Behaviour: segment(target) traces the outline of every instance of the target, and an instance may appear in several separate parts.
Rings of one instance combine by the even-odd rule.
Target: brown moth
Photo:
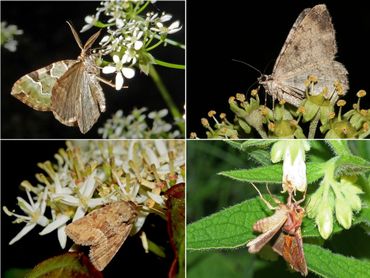
[[[273,197],[274,201],[279,205],[275,209],[268,201],[263,198],[259,191],[258,191],[262,200],[263,200],[270,209],[275,210],[275,212],[272,216],[264,218],[256,222],[253,227],[253,230],[262,234],[247,243],[248,251],[253,254],[258,253],[268,242],[273,241],[272,248],[275,252],[282,256],[290,265],[294,270],[300,272],[302,276],[307,276],[308,272],[304,255],[302,238],[301,233],[301,225],[304,215],[304,209],[298,204],[304,200],[292,202],[292,195],[290,194],[288,198],[287,204],[283,204],[277,199]]]
[[[77,33],[71,24],[67,22],[77,43],[81,50],[81,53],[77,60],[65,60],[59,61],[25,75],[15,82],[12,89],[11,94],[27,105],[36,110],[41,111],[52,111],[56,119],[65,125],[70,126],[78,125],[81,132],[84,133],[88,132],[100,116],[100,112],[104,112],[106,108],[104,94],[99,81],[112,85],[109,82],[99,77],[99,69],[95,63],[96,55],[92,53],[90,49],[100,34],[100,31],[91,36],[83,46]]]
[[[117,201],[98,209],[94,210],[82,218],[75,221],[68,225],[65,230],[68,237],[69,237],[78,245],[90,246],[89,258],[97,270],[102,271],[112,259],[118,251],[130,233],[137,218],[138,214],[137,206],[133,202],[121,201]]]
[[[302,11],[290,31],[286,40],[276,61],[271,75],[263,75],[257,80],[274,99],[284,100],[298,108],[305,97],[306,88],[304,84],[308,76],[316,76],[318,79],[315,89],[316,93],[320,93],[326,87],[330,95],[326,96],[334,102],[338,99],[338,95],[334,90],[333,84],[338,81],[343,85],[343,95],[349,88],[346,68],[340,63],[334,60],[337,50],[335,36],[335,32],[330,15],[325,4],[320,4]]]

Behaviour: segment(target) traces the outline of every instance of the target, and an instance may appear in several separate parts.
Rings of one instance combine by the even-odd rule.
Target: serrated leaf
[[[237,248],[244,245],[250,240],[256,237],[256,235],[251,228],[256,221],[273,214],[273,211],[269,210],[259,197],[257,197],[218,212],[195,222],[187,226],[187,250],[219,249]],[[321,237],[313,219],[305,217],[302,226],[302,237]],[[368,224],[370,220],[370,208],[365,208],[354,219],[353,225],[363,223]],[[334,223],[333,234],[341,231],[344,229],[336,223]],[[264,194],[264,198],[268,200],[272,204],[274,204],[270,196]]]
[[[323,277],[334,278],[343,278],[366,277],[370,277],[370,262],[363,261],[350,257],[346,257],[342,255],[333,253],[330,251],[319,246],[310,244],[304,244],[304,251],[309,270]]]
[[[272,164],[270,156],[270,152],[265,150],[255,150],[250,152],[249,155],[251,157],[260,164],[263,165],[270,165]]]
[[[238,170],[224,171],[218,174],[234,179],[241,181],[248,182],[271,183],[281,183],[283,173],[281,164],[277,164],[273,165],[266,166],[249,169]],[[311,183],[321,178],[324,174],[322,170],[323,163],[312,162],[306,164],[307,178],[307,182]]]
[[[245,245],[247,241],[255,237],[252,230],[253,224],[259,219],[265,216],[267,212],[263,209],[265,206],[260,199],[254,198],[241,203],[204,218],[187,226],[187,250],[197,250],[217,248],[235,248],[239,246]]]
[[[336,161],[336,165],[335,176],[338,177],[345,175],[357,175],[368,172],[370,169],[370,163],[366,160],[358,156],[350,155],[344,155],[339,157]]]
[[[31,272],[26,275],[26,278],[56,277],[64,277],[95,278],[93,277],[99,278],[103,277],[101,272],[95,269],[86,256],[82,253],[73,252],[69,252],[62,255],[53,257],[42,262],[37,265]]]

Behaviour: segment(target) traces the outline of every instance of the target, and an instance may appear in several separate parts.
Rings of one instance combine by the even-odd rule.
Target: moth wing
[[[287,218],[287,217],[286,213],[285,216],[283,215],[279,218],[274,218],[274,225],[272,226],[262,234],[260,235],[256,238],[247,243],[248,251],[248,252],[253,254],[259,252],[267,242],[269,242],[275,234],[277,234],[285,222]],[[268,218],[270,218],[274,216],[274,215],[270,217]]]
[[[34,109],[40,111],[51,111],[51,99],[52,89],[56,83],[56,82],[72,65],[76,63],[76,60],[64,60],[56,62],[49,65],[39,69],[31,72],[23,76],[16,81],[12,87],[11,94],[22,102]]]
[[[83,77],[84,69],[82,62],[77,62],[60,77],[57,81],[52,90],[51,103],[51,109],[56,119],[63,124],[68,126],[72,126],[76,124],[77,120],[76,110],[76,106],[80,100],[80,94],[83,89],[84,83]]]
[[[275,80],[279,80],[279,86],[284,91],[284,87],[297,87],[293,94],[300,95],[303,100],[305,89],[304,82],[310,74],[318,77],[318,83],[316,89],[319,94],[324,87],[330,87],[338,80],[342,82],[344,94],[348,89],[347,71],[341,63],[334,61],[337,50],[334,27],[331,21],[331,17],[325,4],[317,5],[310,9],[306,9],[300,14],[289,33],[285,43],[276,61],[272,74]],[[289,90],[285,93],[289,94]]]
[[[116,226],[115,232],[110,234],[110,236],[103,237],[97,244],[91,246],[89,256],[92,263],[99,271],[102,271],[112,259],[127,238],[134,224],[126,224],[124,223],[117,227]]]
[[[257,232],[264,233],[271,229],[271,227],[278,225],[283,221],[285,224],[285,222],[288,217],[288,210],[286,206],[282,205],[276,210],[274,214],[268,217],[258,220],[253,226],[253,230]]]
[[[303,245],[301,233],[301,229],[299,228],[296,233],[295,235],[290,235],[288,234],[284,235],[285,239],[284,238],[283,252],[282,257],[289,263],[293,269],[299,272],[304,276],[307,276],[308,272],[303,249]]]
[[[95,76],[89,73],[84,72],[83,84],[83,88],[79,97],[79,101],[76,105],[76,110],[77,122],[81,132],[84,133],[88,132],[98,119],[100,115],[100,108],[104,113],[105,109],[105,100],[103,92],[101,87]]]

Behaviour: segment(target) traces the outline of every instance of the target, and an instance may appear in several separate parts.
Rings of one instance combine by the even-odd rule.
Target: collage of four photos
[[[192,1],[107,0],[103,1],[1,1],[1,276],[7,278],[30,277],[204,277],[370,277],[370,138],[369,80],[366,68],[370,61],[368,41],[363,39],[370,31],[370,9],[366,3],[341,3],[329,0],[268,2],[256,1],[243,5],[237,1],[222,5],[206,1],[204,6]]]

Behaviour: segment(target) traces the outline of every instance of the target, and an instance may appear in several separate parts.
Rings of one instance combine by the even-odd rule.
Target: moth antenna
[[[262,72],[255,67],[250,64],[240,60],[234,59],[232,59],[232,61],[241,63],[248,66],[253,69],[257,71],[261,76],[262,74]]]
[[[281,204],[280,200],[275,197],[270,191],[267,182],[266,184],[266,188],[268,192],[271,197],[275,202],[275,203],[280,204]]]
[[[268,208],[272,210],[276,210],[276,207],[273,207],[262,195],[258,188],[251,182],[250,182],[254,188],[255,188],[263,202],[267,205]]]
[[[84,49],[82,45],[82,43],[78,34],[72,25],[69,21],[66,21],[66,22],[69,26],[75,39],[75,40],[82,51]]]

